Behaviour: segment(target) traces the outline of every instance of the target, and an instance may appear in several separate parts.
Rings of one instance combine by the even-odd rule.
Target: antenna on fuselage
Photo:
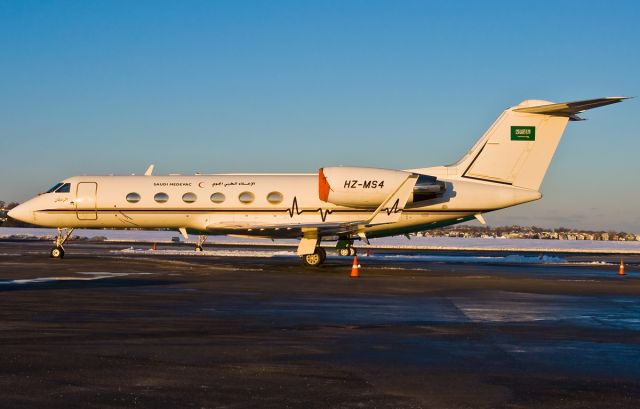
[[[150,164],[146,171],[145,171],[144,175],[147,176],[151,176],[153,173],[154,168],[154,164]]]

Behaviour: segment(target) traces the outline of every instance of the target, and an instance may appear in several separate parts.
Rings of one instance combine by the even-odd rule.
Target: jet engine
[[[319,169],[319,197],[322,201],[342,206],[358,208],[376,208],[398,189],[403,182],[414,173],[404,171],[388,169],[359,167],[329,167]],[[408,202],[417,202],[431,199],[441,195],[444,190],[444,183],[439,181],[435,177],[426,175],[419,175],[413,190],[413,197]]]

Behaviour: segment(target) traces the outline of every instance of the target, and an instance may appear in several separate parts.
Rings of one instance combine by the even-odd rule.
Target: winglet
[[[618,96],[593,99],[561,103],[547,104],[543,105],[513,109],[513,111],[518,112],[538,114],[554,116],[567,117],[571,120],[583,120],[577,115],[589,109],[590,109],[617,103],[629,98],[630,97]]]
[[[153,173],[154,168],[154,164],[150,164],[146,171],[145,171],[144,175],[147,176],[151,176]]]

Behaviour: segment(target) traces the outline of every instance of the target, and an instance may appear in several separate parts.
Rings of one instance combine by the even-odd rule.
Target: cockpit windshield
[[[55,193],[69,193],[70,191],[70,183],[64,183],[57,189],[56,189]]]
[[[64,183],[59,182],[61,183],[58,183],[51,188],[44,193],[51,193],[55,191]]]
[[[70,191],[70,183],[64,183],[60,182],[55,185],[45,193],[54,193],[52,192],[59,193],[69,193]]]

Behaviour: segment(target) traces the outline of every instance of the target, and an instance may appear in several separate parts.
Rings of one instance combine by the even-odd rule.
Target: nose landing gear
[[[55,246],[50,252],[50,257],[53,258],[62,259],[65,253],[63,247],[64,243],[68,240],[72,233],[74,229],[72,228],[58,228],[56,237],[54,241]]]
[[[208,237],[207,235],[200,235],[197,243],[195,247],[195,251],[198,252],[202,252],[203,250],[203,246],[206,241]]]

